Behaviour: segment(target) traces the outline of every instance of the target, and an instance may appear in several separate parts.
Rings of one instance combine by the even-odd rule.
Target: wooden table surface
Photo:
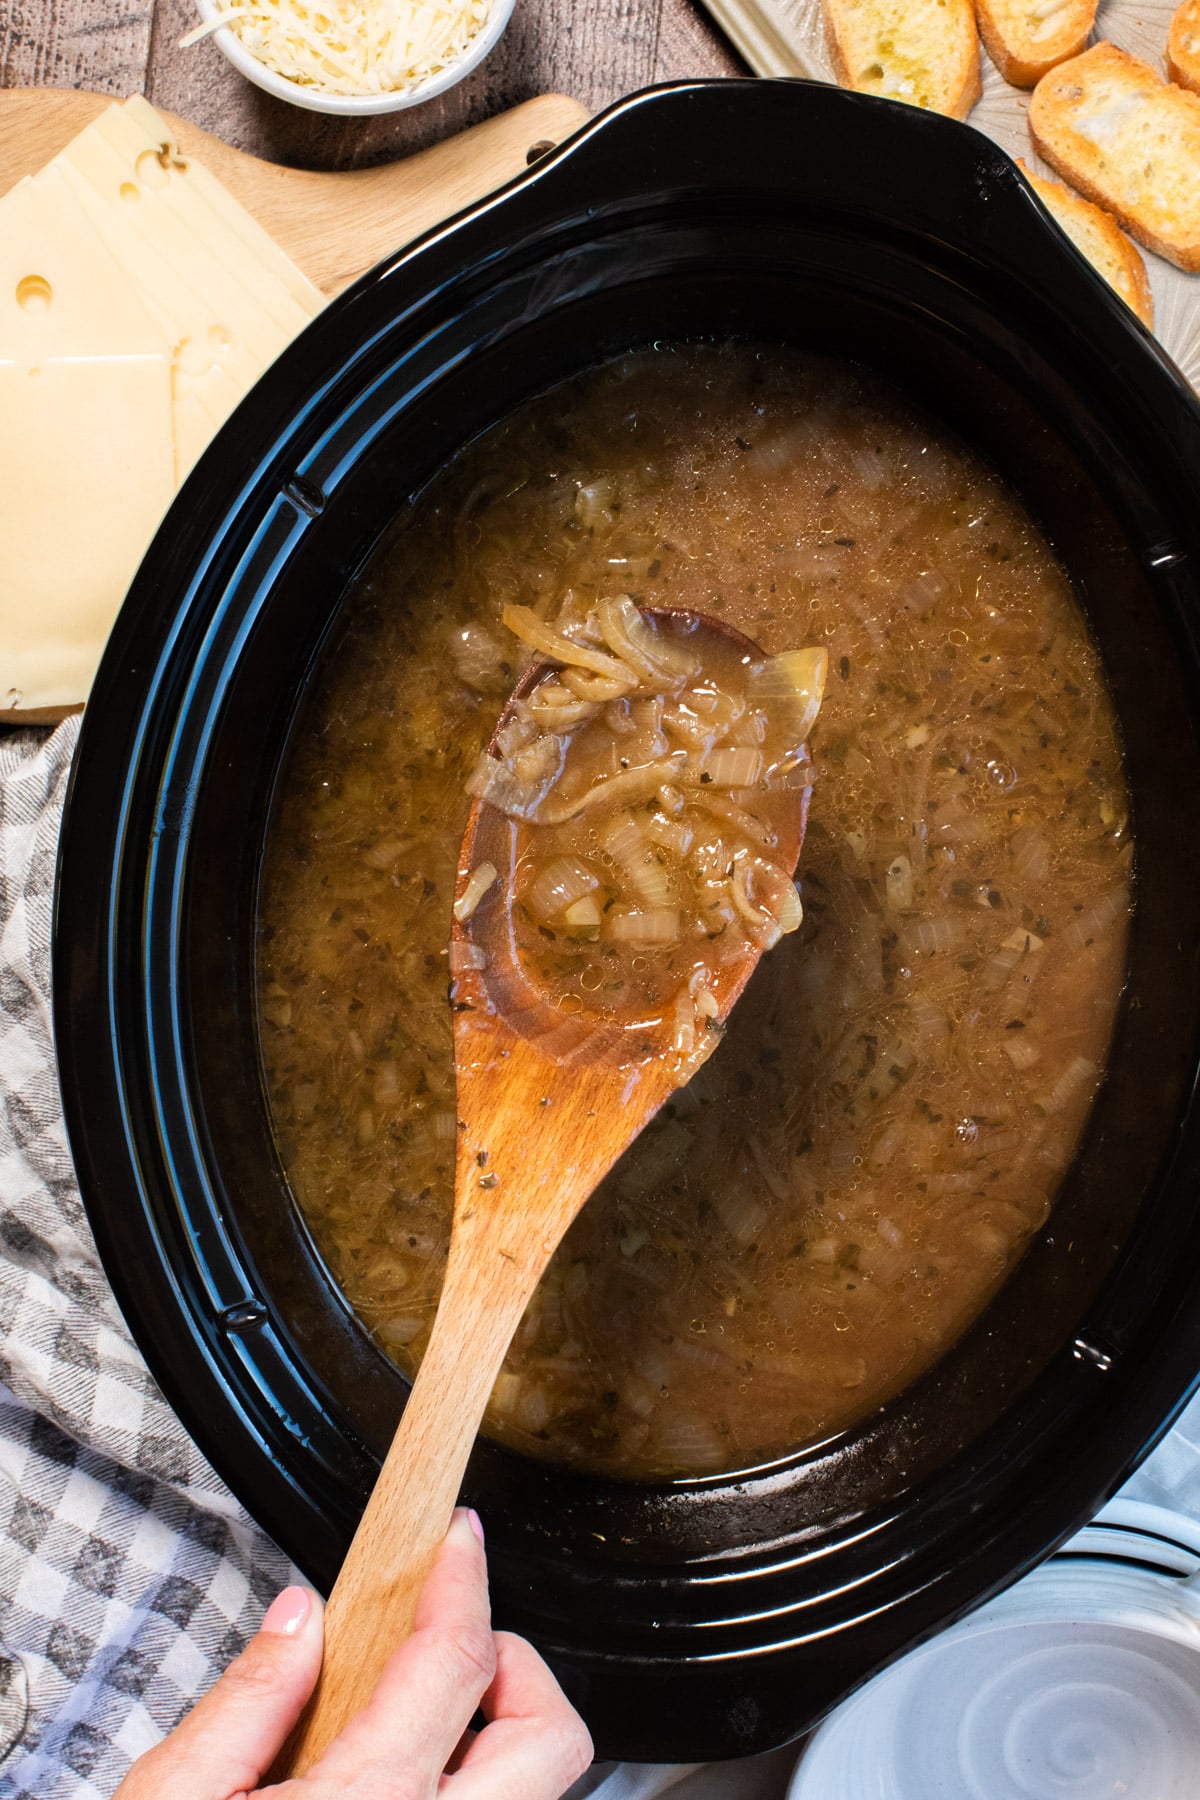
[[[686,77],[746,74],[747,70],[695,0],[518,0],[509,29],[483,66],[440,98],[390,116],[360,120],[331,119],[278,102],[244,81],[209,41],[181,51],[179,41],[198,20],[190,0],[0,0],[0,86],[84,87],[124,97],[137,92],[251,153],[298,167],[336,169],[367,166],[424,147],[535,94],[554,91],[574,96],[593,111],[648,83]]]

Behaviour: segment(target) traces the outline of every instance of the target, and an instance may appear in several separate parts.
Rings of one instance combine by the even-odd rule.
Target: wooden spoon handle
[[[481,1267],[477,1244],[470,1256],[452,1253],[429,1345],[388,1454],[326,1607],[324,1665],[314,1696],[270,1773],[276,1782],[305,1774],[370,1696],[389,1657],[412,1632],[419,1594],[447,1529],[478,1428],[505,1354],[548,1258],[507,1262],[502,1252]]]

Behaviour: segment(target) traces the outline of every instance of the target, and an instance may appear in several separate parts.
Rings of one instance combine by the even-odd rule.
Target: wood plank
[[[693,78],[739,77],[747,75],[747,68],[730,42],[696,0],[661,0],[659,33],[653,78],[656,82]]]
[[[149,57],[154,0],[25,0],[17,5],[0,4],[0,88],[27,85],[54,86],[82,86],[121,97],[143,90]]]

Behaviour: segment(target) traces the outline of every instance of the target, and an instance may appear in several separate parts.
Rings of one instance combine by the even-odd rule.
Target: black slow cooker
[[[480,1441],[465,1486],[488,1527],[496,1618],[542,1648],[608,1756],[690,1761],[757,1751],[795,1736],[880,1665],[1014,1579],[1070,1533],[1116,1488],[1191,1392],[1200,1362],[1200,1152],[1192,1095],[1200,1037],[1196,960],[1200,943],[1197,571],[1200,564],[1200,409],[1175,368],[1046,216],[1008,158],[971,129],[897,105],[798,82],[675,85],[625,100],[508,188],[379,266],[317,319],[244,402],[192,474],[151,547],[118,622],[86,712],[63,831],[54,952],[56,1033],[71,1142],[99,1250],[128,1320],[167,1396],[234,1493],[320,1587],[332,1581],[405,1398],[406,1384],[342,1302],[306,1232],[271,1141],[254,1028],[253,935],[258,874],[272,793],[301,695],[348,586],[399,507],[457,447],[529,395],[607,356],[659,340],[736,336],[799,343],[875,365],[982,450],[1019,490],[1071,573],[1101,650],[1124,736],[1138,856],[1129,976],[1104,1087],[1050,1221],[987,1312],[928,1376],[856,1428],[778,1462],[723,1477],[636,1486],[561,1472]]]

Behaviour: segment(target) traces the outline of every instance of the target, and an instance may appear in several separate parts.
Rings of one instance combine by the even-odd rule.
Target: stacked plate
[[[830,1716],[813,1738],[796,1771],[787,1800],[1119,1800],[1195,1800],[1200,1790],[1200,1522],[1155,1506],[1117,1501],[1028,1578],[878,1677]]]

